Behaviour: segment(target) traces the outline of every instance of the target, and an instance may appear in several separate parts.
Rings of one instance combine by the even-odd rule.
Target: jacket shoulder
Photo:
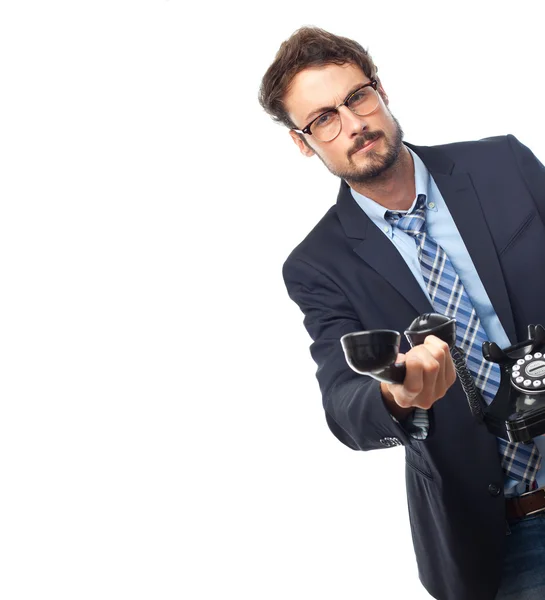
[[[442,150],[446,152],[464,152],[468,150],[484,150],[502,146],[508,143],[508,137],[515,137],[511,134],[505,135],[493,136],[475,140],[470,140],[453,142],[431,146],[426,146],[427,148],[432,149]]]
[[[457,163],[463,163],[467,162],[471,163],[475,160],[484,156],[488,156],[496,154],[502,154],[509,150],[509,140],[517,140],[512,134],[482,138],[479,140],[461,141],[457,142],[425,147],[428,152],[438,151],[447,155]]]

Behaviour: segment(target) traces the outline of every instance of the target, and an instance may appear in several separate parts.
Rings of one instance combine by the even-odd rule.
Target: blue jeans
[[[545,600],[545,511],[510,524],[506,532],[506,553],[504,561],[502,578],[496,600]]]

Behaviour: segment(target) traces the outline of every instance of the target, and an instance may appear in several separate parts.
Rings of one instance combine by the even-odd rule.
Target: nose
[[[341,119],[342,129],[348,136],[353,137],[361,134],[361,132],[367,128],[364,118],[355,114],[347,106],[342,106],[338,109]]]

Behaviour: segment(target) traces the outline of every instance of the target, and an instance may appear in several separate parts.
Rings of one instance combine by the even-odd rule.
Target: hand
[[[393,384],[381,383],[381,390],[385,401],[392,414],[397,418],[406,416],[416,407],[428,409],[439,399],[443,397],[456,379],[456,374],[448,346],[445,342],[430,334],[422,344],[413,348],[406,354],[399,354],[396,362],[404,362],[406,366],[406,376],[403,384]]]

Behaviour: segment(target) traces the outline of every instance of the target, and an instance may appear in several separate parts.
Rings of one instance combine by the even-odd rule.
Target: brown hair
[[[341,65],[350,63],[359,66],[369,79],[376,78],[377,68],[368,52],[358,43],[348,38],[337,36],[317,27],[302,27],[292,34],[289,39],[282,43],[275,57],[274,61],[267,70],[262,80],[258,98],[261,105],[268,114],[276,121],[284,124],[289,128],[297,127],[291,120],[284,106],[283,100],[294,77],[305,68],[333,64]]]

